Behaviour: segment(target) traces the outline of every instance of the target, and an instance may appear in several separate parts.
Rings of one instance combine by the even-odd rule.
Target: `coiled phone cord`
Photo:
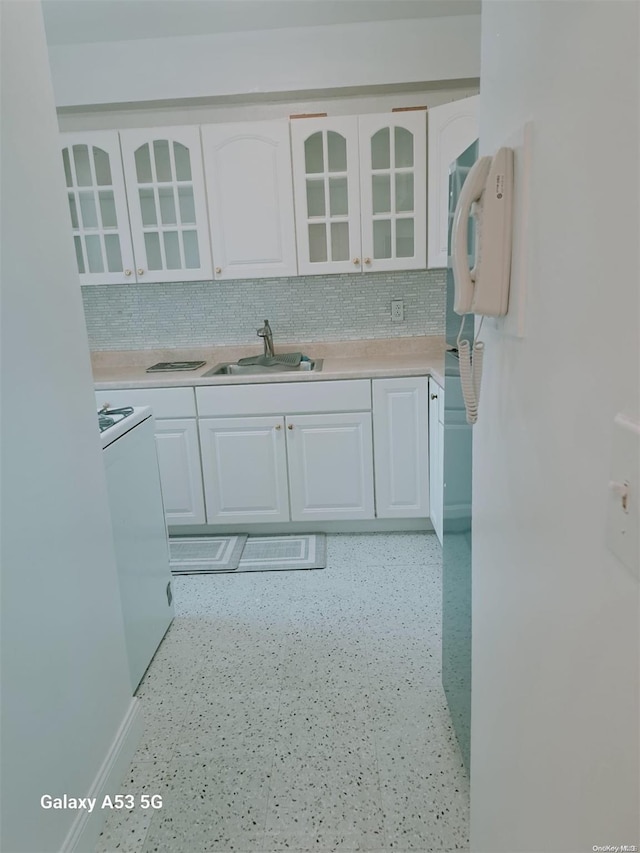
[[[484,347],[484,343],[477,340],[484,318],[482,317],[471,349],[470,343],[467,339],[461,340],[466,317],[463,316],[457,339],[461,384],[466,413],[467,421],[471,425],[477,422],[481,382]]]

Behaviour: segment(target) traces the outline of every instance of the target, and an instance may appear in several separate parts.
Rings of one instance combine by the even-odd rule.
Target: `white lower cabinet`
[[[375,477],[377,518],[429,517],[429,484],[428,377],[413,377],[373,380],[373,419],[375,458]]]
[[[287,481],[287,466],[284,431],[284,417],[203,418],[199,422],[201,451],[207,522],[213,524],[289,521],[289,499]]]
[[[291,509],[291,521],[374,519],[373,464],[371,414],[362,412],[351,414],[300,415],[286,417]]]
[[[156,420],[155,436],[166,521],[169,525],[190,524],[204,524],[205,514],[196,419]]]
[[[436,533],[442,544],[443,520],[444,433],[444,389],[432,379],[429,379],[429,466],[430,517]]]

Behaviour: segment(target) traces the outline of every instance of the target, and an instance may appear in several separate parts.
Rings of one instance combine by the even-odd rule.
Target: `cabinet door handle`
[[[360,265],[360,259],[356,257],[356,258],[353,259],[353,264],[356,265]]]
[[[281,430],[281,425],[279,424],[275,426],[275,430]]]
[[[364,263],[367,265],[370,265],[371,263],[371,258],[368,257],[364,259]]]
[[[137,274],[139,275],[143,275],[144,274],[144,270],[142,268],[138,268],[137,270]]]
[[[216,267],[215,269],[215,273],[217,274],[221,274],[222,270],[222,268],[220,267]]]
[[[124,272],[125,276],[130,277],[132,273],[132,270],[130,269],[125,269]]]
[[[430,395],[432,400],[437,399],[439,395],[431,393],[433,394]]]
[[[288,427],[289,430],[293,430],[294,427],[293,424],[289,424]]]

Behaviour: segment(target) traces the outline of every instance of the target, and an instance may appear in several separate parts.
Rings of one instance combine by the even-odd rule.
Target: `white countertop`
[[[322,370],[303,372],[289,371],[270,374],[203,376],[206,372],[219,363],[236,361],[240,358],[262,353],[261,345],[181,349],[105,351],[92,353],[92,366],[96,390],[236,384],[254,384],[299,381],[307,382],[357,378],[379,378],[422,375],[431,375],[443,385],[445,340],[442,336],[381,339],[358,341],[298,343],[276,343],[276,353],[301,351],[313,359],[323,358]],[[187,361],[204,360],[205,365],[194,371],[146,373],[146,368],[159,361]]]

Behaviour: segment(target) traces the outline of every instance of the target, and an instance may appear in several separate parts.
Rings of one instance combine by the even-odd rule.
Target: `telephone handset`
[[[455,287],[454,311],[463,316],[458,342],[462,389],[469,423],[475,423],[477,416],[484,344],[474,340],[472,361],[469,340],[460,340],[464,324],[464,315],[469,313],[497,317],[505,315],[508,309],[511,259],[513,178],[513,149],[500,148],[494,157],[485,156],[478,159],[469,172],[461,191],[454,214],[451,238],[451,260]],[[468,253],[468,229],[470,215],[474,218],[476,225],[474,267],[469,270]]]

